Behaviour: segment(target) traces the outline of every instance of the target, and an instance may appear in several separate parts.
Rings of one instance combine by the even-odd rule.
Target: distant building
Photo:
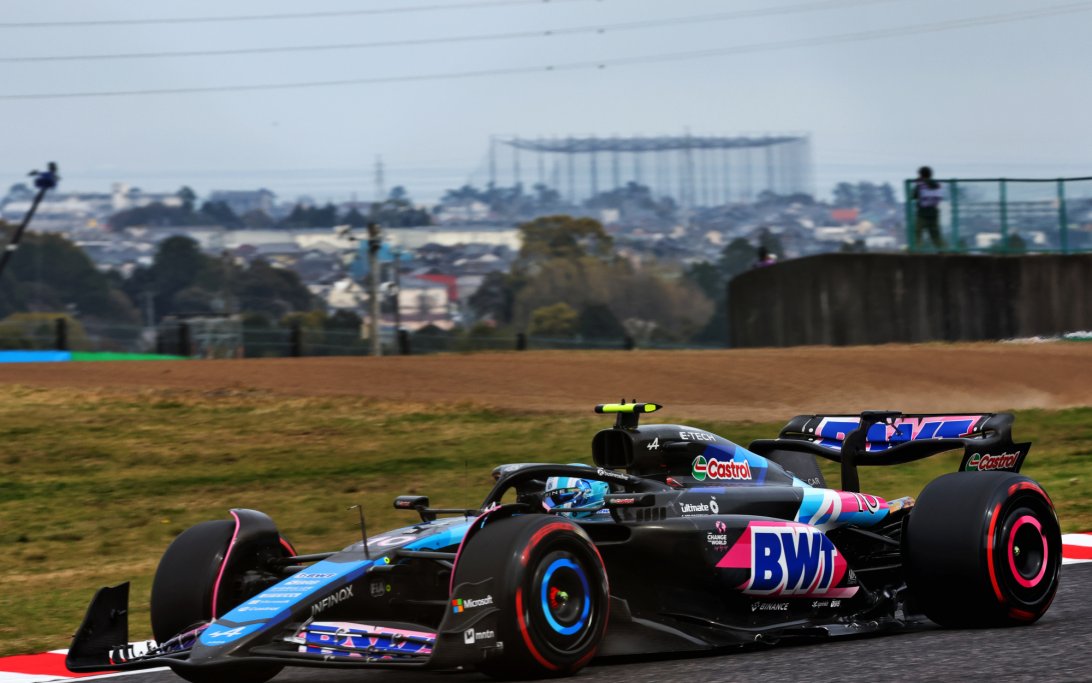
[[[843,225],[849,225],[856,224],[860,218],[860,210],[857,208],[834,208],[830,210],[830,217],[833,222]]]
[[[330,311],[343,310],[348,310],[356,312],[364,312],[367,300],[367,291],[358,283],[349,278],[343,278],[327,286],[319,285],[309,286],[311,292],[320,296],[325,300],[327,307]]]
[[[114,182],[111,187],[111,202],[113,211],[117,212],[129,209],[143,207],[156,203],[173,208],[183,207],[183,200],[175,193],[147,193],[138,188],[132,187],[123,182]]]
[[[415,274],[416,279],[428,281],[442,285],[447,288],[447,301],[453,302],[458,300],[457,276],[433,273]]]
[[[428,325],[434,325],[443,329],[450,329],[454,326],[450,316],[451,299],[449,294],[455,283],[448,284],[405,275],[401,280],[398,298],[401,313],[402,327],[410,331],[414,331]]]
[[[222,202],[228,205],[237,216],[241,216],[252,211],[259,211],[271,216],[274,212],[276,196],[272,191],[264,188],[254,191],[227,191],[217,190],[212,192],[209,197],[209,202]]]

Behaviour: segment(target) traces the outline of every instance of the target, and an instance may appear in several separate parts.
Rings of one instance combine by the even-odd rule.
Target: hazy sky
[[[305,193],[321,198],[372,197],[374,158],[383,155],[388,185],[405,184],[415,199],[436,199],[442,189],[470,181],[484,183],[488,142],[491,134],[520,136],[696,134],[807,132],[812,135],[817,193],[826,196],[837,179],[897,181],[928,162],[943,176],[1027,176],[1092,175],[1088,39],[1092,28],[1092,2],[1045,0],[559,0],[467,8],[467,0],[264,0],[135,2],[130,0],[3,0],[0,13],[0,184],[5,187],[48,159],[60,161],[66,189],[104,190],[116,179],[150,190],[173,191],[186,182],[202,194],[212,190],[269,187],[287,199]],[[633,30],[436,44],[249,55],[33,62],[11,58],[211,50],[402,41],[620,24],[650,20],[653,26]],[[447,74],[541,66],[531,73],[273,90],[57,99],[10,99],[20,95],[254,85]],[[201,23],[12,27],[14,23],[245,15],[419,7],[425,4],[445,9],[370,15]],[[1079,11],[962,28],[821,44],[828,37],[1036,12],[1058,7]],[[782,14],[671,24],[669,19],[785,8]],[[713,52],[702,57],[622,65],[611,60],[700,51]],[[545,66],[602,60],[607,67],[545,70]]]

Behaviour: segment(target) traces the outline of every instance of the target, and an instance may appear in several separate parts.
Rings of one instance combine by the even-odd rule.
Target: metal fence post
[[[953,250],[963,251],[959,247],[960,241],[959,232],[960,234],[959,215],[959,195],[958,180],[953,179],[950,181],[951,193],[951,197],[950,201],[951,207],[951,246]]]
[[[67,319],[63,318],[57,318],[55,324],[55,348],[59,351],[68,351],[67,328]]]
[[[397,332],[399,351],[400,355],[406,356],[411,355],[411,346],[409,334],[407,330],[399,328]]]
[[[290,355],[293,357],[302,357],[302,328],[299,320],[293,320],[291,324],[289,337]]]
[[[914,220],[914,201],[912,195],[912,186],[910,180],[904,180],[905,209],[906,237],[908,251],[912,252],[916,250],[916,242]]]
[[[527,348],[527,338],[525,333],[521,332],[516,334],[516,351],[525,351]]]
[[[1068,221],[1065,191],[1065,181],[1062,179],[1057,179],[1057,186],[1058,209],[1059,217],[1060,242],[1062,253],[1069,254],[1068,228]]]
[[[192,357],[192,349],[189,324],[185,322],[179,322],[178,333],[179,355],[186,357]]]
[[[1009,253],[1008,231],[1009,229],[1008,222],[1007,191],[1007,182],[1005,178],[999,179],[1000,202],[1001,238],[1001,253]]]

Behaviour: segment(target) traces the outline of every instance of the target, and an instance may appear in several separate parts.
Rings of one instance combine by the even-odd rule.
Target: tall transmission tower
[[[386,195],[384,175],[384,167],[381,155],[377,155],[375,165],[375,197],[374,202],[381,203],[386,199]]]

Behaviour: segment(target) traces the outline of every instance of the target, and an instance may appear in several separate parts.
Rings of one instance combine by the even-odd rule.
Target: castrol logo
[[[1010,469],[1015,467],[1021,454],[1018,450],[1016,453],[986,454],[973,454],[968,461],[966,470],[983,471]]]
[[[707,477],[712,480],[752,480],[751,465],[747,461],[739,462],[733,460],[725,461],[720,461],[714,458],[707,461],[705,457],[699,456],[692,462],[692,476],[699,481],[704,481]]]

